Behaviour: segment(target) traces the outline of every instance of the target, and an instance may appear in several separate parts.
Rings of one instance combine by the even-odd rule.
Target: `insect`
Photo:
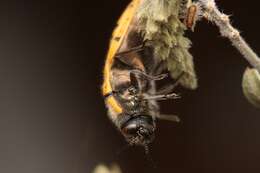
[[[198,10],[196,5],[195,4],[191,5],[188,9],[187,14],[185,21],[185,23],[187,27],[192,29],[193,30],[195,23],[197,19],[196,20],[197,10]]]
[[[188,28],[192,30],[193,32],[195,27],[195,26],[197,22],[201,19],[202,19],[203,14],[202,13],[202,9],[200,5],[198,4],[200,3],[193,2],[190,0],[188,0],[187,5],[187,10],[184,11],[185,15],[184,19],[184,23],[187,27]]]
[[[156,1],[146,0],[133,0],[128,6],[120,18],[111,38],[110,45],[105,64],[103,73],[104,77],[102,88],[102,92],[108,111],[109,117],[123,135],[130,145],[140,145],[146,147],[153,141],[156,128],[156,119],[163,119],[178,122],[179,118],[174,115],[161,115],[157,101],[171,99],[175,99],[180,97],[172,91],[179,83],[187,88],[196,88],[196,78],[194,73],[191,55],[188,52],[188,40],[184,37],[182,33],[174,33],[168,28],[165,29],[174,34],[168,37],[179,37],[184,42],[174,41],[163,47],[169,54],[164,58],[159,56],[163,55],[155,51],[159,48],[154,45],[166,45],[158,40],[164,40],[160,36],[147,38],[149,31],[143,28],[142,22],[145,18],[142,13],[142,9],[150,9],[153,12],[159,9],[158,4],[152,4]],[[169,84],[161,89],[157,89],[156,82],[164,79],[169,76],[168,72],[164,74],[165,69],[169,71],[171,76],[176,79],[174,83]],[[175,19],[180,26],[180,31],[185,26],[177,19]],[[167,15],[168,19],[174,18],[175,12]],[[180,57],[174,55],[174,51],[179,51]],[[176,0],[171,0],[173,4],[178,5]],[[165,3],[168,0],[155,0]],[[158,30],[157,34],[164,30]],[[145,5],[151,6],[144,8]],[[166,5],[162,8],[168,8]],[[153,21],[157,24],[159,21]],[[159,23],[159,26],[164,26]]]

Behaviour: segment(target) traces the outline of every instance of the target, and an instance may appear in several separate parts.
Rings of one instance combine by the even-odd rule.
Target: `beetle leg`
[[[158,91],[157,90],[157,94],[166,94],[171,92],[179,85],[181,77],[182,78],[184,74],[184,72],[182,72],[177,78],[174,83],[166,86],[162,88]]]
[[[141,44],[141,45],[131,48],[127,50],[116,53],[115,57],[116,55],[116,59],[117,58],[122,56],[126,54],[137,52],[139,52],[143,50],[144,48],[144,44]]]
[[[144,79],[149,81],[154,80],[154,81],[159,80],[161,80],[167,77],[169,75],[167,74],[162,74],[155,76],[153,76],[149,75],[142,71],[137,69],[133,69],[135,70],[130,70],[130,80],[132,85],[136,87],[139,92],[143,90],[142,78],[144,78]]]
[[[138,75],[135,73],[131,73],[130,71],[130,80],[132,85],[136,87],[138,92],[142,91],[142,87],[143,88],[140,80],[140,76],[139,78]]]
[[[141,77],[145,78],[147,80],[154,80],[156,81],[164,79],[169,75],[166,73],[162,74],[153,76],[154,75],[149,75],[142,71],[137,69],[132,69],[134,70],[130,70],[130,74],[134,74]]]
[[[155,95],[144,95],[144,99],[149,100],[162,100],[175,99],[179,99],[180,97],[178,94],[174,93],[169,93],[171,94],[167,94]]]
[[[175,93],[170,93],[179,83],[181,78],[184,74],[184,72],[182,72],[179,76],[174,84],[170,85],[169,85],[166,87],[157,92],[156,95],[144,95],[144,99],[149,100],[160,100],[177,99],[181,97],[177,94]],[[164,75],[163,73],[162,75]]]
[[[131,49],[126,50],[116,53],[115,57],[116,56],[117,57],[121,57],[119,56],[131,53],[139,52],[143,50],[144,50],[145,46],[145,45],[148,41],[149,40],[145,40],[144,42],[143,40],[143,43],[135,47],[129,48]]]

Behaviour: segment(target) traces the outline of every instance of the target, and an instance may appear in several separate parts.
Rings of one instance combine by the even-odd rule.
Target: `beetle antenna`
[[[146,156],[150,156],[150,150],[148,144],[145,144],[144,147],[145,154]]]
[[[156,168],[157,167],[151,155],[150,150],[148,144],[145,144],[144,147],[145,155],[147,160],[153,168]]]

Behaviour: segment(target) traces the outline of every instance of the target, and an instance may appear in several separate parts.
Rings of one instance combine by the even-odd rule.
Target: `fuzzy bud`
[[[244,74],[243,79],[242,85],[244,94],[250,103],[251,103],[257,107],[260,108],[260,76],[259,72],[255,69],[251,69],[247,68]]]

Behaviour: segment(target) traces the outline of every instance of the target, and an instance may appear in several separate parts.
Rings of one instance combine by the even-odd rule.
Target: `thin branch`
[[[208,20],[216,24],[219,28],[220,32],[223,37],[227,37],[238,50],[250,64],[252,66],[260,72],[260,60],[258,56],[246,42],[241,36],[238,30],[233,27],[230,23],[229,16],[225,14],[220,12],[216,5],[215,1],[213,0],[199,0],[198,2],[204,11],[204,17]]]

